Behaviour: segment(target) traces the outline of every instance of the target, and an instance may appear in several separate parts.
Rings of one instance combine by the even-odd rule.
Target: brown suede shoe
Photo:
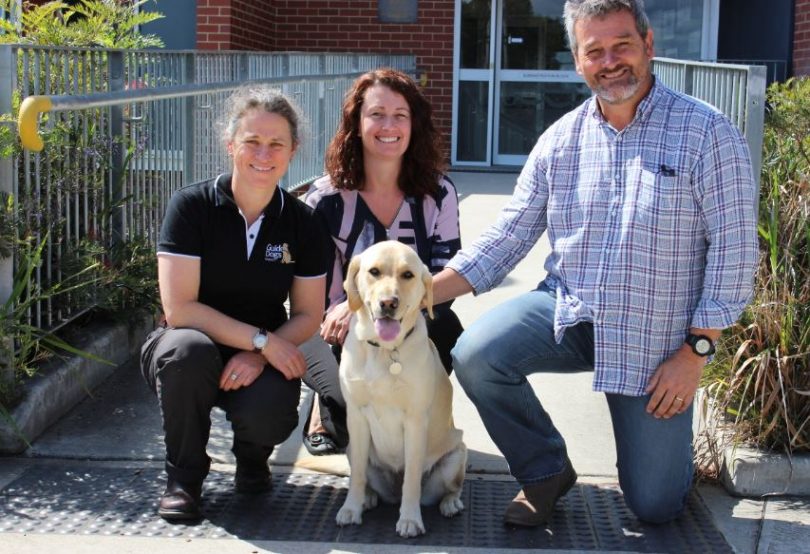
[[[553,512],[557,500],[563,496],[572,488],[576,481],[577,475],[571,464],[570,460],[566,459],[566,464],[562,472],[543,481],[526,486],[520,491],[507,508],[504,515],[505,524],[529,527],[533,527],[545,524]]]
[[[167,484],[166,490],[161,497],[158,510],[158,515],[168,521],[185,521],[198,520],[202,518],[202,514],[199,507],[201,492],[201,486],[190,486],[184,485],[170,479]]]

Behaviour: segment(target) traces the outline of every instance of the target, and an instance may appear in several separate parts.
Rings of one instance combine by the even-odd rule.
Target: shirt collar
[[[215,205],[219,207],[230,206],[238,210],[238,207],[233,197],[232,186],[232,174],[220,174],[214,181]],[[280,216],[283,210],[285,202],[284,194],[280,186],[277,185],[276,190],[270,201],[261,212],[266,216],[271,218]]]

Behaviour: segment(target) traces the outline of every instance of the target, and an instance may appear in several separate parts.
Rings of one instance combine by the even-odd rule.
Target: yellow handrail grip
[[[43,149],[44,144],[38,132],[38,114],[50,111],[52,107],[52,103],[49,97],[45,96],[28,96],[22,103],[20,107],[18,119],[18,130],[23,147],[32,151],[38,152]]]

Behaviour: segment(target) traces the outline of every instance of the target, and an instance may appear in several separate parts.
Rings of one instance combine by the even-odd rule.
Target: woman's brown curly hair
[[[441,136],[433,125],[431,105],[409,76],[395,69],[382,68],[370,71],[359,77],[345,96],[340,124],[326,152],[325,166],[334,186],[339,189],[358,190],[363,188],[365,178],[362,140],[359,135],[360,115],[365,93],[373,85],[380,84],[403,96],[409,105],[411,116],[411,138],[403,159],[397,184],[406,196],[435,195],[439,189],[438,183],[444,168],[444,158]]]

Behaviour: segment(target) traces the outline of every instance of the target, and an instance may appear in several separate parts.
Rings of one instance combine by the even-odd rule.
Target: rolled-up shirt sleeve
[[[495,223],[488,228],[467,248],[461,249],[447,265],[467,280],[477,295],[496,287],[528,253],[548,226],[546,215],[548,196],[548,186],[541,162],[541,155],[543,144],[543,136],[531,153],[519,177],[513,194],[509,202],[501,211]]]
[[[702,295],[694,312],[691,323],[694,328],[720,329],[727,327],[736,321],[753,295],[753,280],[758,258],[756,203],[758,196],[746,142],[737,129],[725,118],[718,114],[712,126],[694,172],[694,190],[707,233],[708,246]]]

